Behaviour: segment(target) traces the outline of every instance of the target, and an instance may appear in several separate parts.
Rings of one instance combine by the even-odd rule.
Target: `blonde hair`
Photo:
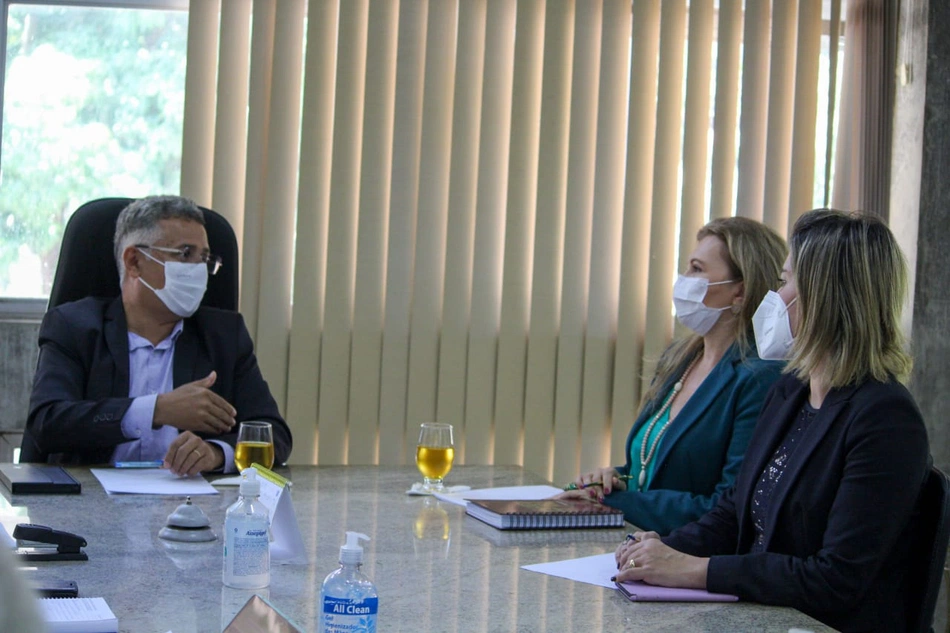
[[[762,223],[743,217],[730,217],[712,220],[697,232],[697,242],[709,236],[717,237],[723,244],[722,255],[730,271],[731,279],[742,281],[744,286],[743,301],[734,321],[734,333],[743,357],[748,353],[754,340],[751,319],[768,290],[775,290],[778,286],[782,268],[787,252],[785,241],[771,229]],[[674,374],[681,371],[699,352],[703,344],[702,336],[693,334],[673,342],[660,358],[655,377],[641,400],[641,412],[658,396],[659,392]]]
[[[819,372],[832,388],[858,383],[870,378],[880,381],[906,380],[913,365],[910,356],[904,352],[900,318],[907,287],[907,264],[894,236],[885,224],[877,218],[862,214],[849,214],[827,209],[817,209],[802,215],[796,223],[790,240],[792,266],[799,297],[799,324],[787,369],[804,381]]]

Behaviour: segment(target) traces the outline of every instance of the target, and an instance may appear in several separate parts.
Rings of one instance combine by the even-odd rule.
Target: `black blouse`
[[[815,417],[817,412],[806,400],[795,421],[791,426],[785,437],[762,472],[752,498],[751,513],[755,530],[755,540],[751,548],[752,553],[765,551],[764,537],[765,531],[765,523],[772,495],[775,488],[785,471],[793,460],[801,439]]]

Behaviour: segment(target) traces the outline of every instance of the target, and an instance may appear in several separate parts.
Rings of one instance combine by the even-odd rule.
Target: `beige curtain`
[[[260,366],[295,435],[292,463],[412,463],[418,423],[434,419],[455,424],[458,463],[521,464],[560,483],[584,469],[623,462],[624,441],[657,358],[672,336],[671,282],[699,227],[710,218],[738,214],[763,219],[783,233],[796,215],[812,205],[817,144],[816,97],[829,87],[819,83],[821,0],[759,2],[687,0],[232,0],[191,3],[183,192],[225,214],[238,229],[242,248],[242,311],[255,338]]]
[[[841,118],[838,128],[832,206],[847,210],[863,210],[889,219],[891,154],[896,78],[898,3],[887,0],[848,0],[846,14],[844,61],[841,91]]]

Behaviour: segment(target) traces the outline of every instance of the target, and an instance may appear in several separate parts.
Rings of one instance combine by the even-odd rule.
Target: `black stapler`
[[[56,530],[46,526],[31,524],[16,524],[12,535],[17,541],[18,546],[16,553],[22,560],[35,561],[88,561],[88,555],[81,549],[87,545],[86,540],[82,537],[72,533]]]

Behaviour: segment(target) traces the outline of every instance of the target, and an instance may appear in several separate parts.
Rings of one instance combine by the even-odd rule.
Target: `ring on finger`
[[[636,563],[634,559],[630,558],[627,563],[627,568],[632,569],[636,567]]]

